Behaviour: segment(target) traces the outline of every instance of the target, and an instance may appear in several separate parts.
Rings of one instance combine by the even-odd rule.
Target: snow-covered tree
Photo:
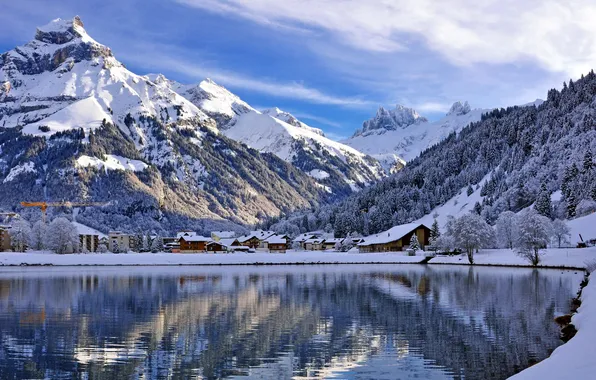
[[[589,199],[583,199],[583,200],[579,202],[577,206],[575,211],[577,217],[585,216],[593,213],[596,212],[596,201]]]
[[[38,221],[34,223],[31,231],[30,240],[30,247],[35,250],[42,250],[46,248],[45,245],[46,233],[47,225],[40,220]]]
[[[519,255],[529,261],[532,265],[536,266],[540,263],[540,259],[542,255],[542,250],[547,247],[552,235],[552,225],[550,219],[540,214],[535,209],[529,209],[517,217],[518,235],[516,245],[516,249]]]
[[[46,235],[47,247],[58,254],[65,254],[70,251],[74,252],[78,251],[79,245],[79,236],[76,227],[67,219],[62,217],[58,217],[51,222],[47,228]]]
[[[117,240],[113,242],[112,247],[112,253],[116,253],[114,254],[120,253],[120,248]]]
[[[415,255],[417,251],[421,249],[419,241],[416,234],[414,233],[411,238],[410,240],[409,251],[413,252],[414,256]]]
[[[559,249],[563,243],[567,243],[570,241],[567,239],[571,237],[570,233],[570,229],[564,221],[559,219],[557,219],[552,222],[552,229],[553,239],[556,243]]]
[[[516,233],[517,229],[516,222],[516,214],[510,211],[505,211],[499,215],[495,225],[496,229],[496,233],[497,245],[502,248],[513,249],[516,239]]]
[[[433,245],[435,244],[437,239],[441,236],[438,220],[435,218],[430,231],[429,242]]]
[[[30,240],[31,234],[31,228],[29,224],[26,220],[18,219],[13,222],[9,231],[10,236],[10,240],[13,251],[18,252],[25,252]]]
[[[455,249],[455,240],[453,236],[448,234],[442,234],[442,235],[438,237],[435,244],[436,248],[439,252],[453,252]]]
[[[161,236],[157,236],[152,240],[151,251],[153,253],[157,253],[163,251],[163,240]]]
[[[470,264],[474,264],[474,251],[489,245],[493,237],[493,230],[482,217],[474,213],[468,213],[455,220],[453,225],[455,244],[465,250]]]
[[[107,253],[109,251],[107,245],[104,243],[102,243],[98,245],[97,252],[102,253]]]
[[[551,218],[552,214],[552,206],[551,201],[550,194],[547,189],[545,183],[542,184],[534,205],[535,210],[540,214],[549,218]]]

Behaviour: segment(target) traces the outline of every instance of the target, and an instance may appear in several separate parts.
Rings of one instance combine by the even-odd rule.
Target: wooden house
[[[0,226],[0,252],[5,251],[10,251],[11,249],[11,243],[10,236],[9,232],[10,226]]]
[[[209,253],[222,253],[227,252],[227,248],[225,245],[220,242],[216,241],[209,241],[206,245],[206,251]]]
[[[218,241],[226,247],[228,252],[246,252],[250,249],[248,246],[244,246],[240,243],[238,239],[234,238],[229,238],[231,239],[220,239],[222,240]]]
[[[406,250],[409,246],[412,237],[415,233],[422,248],[429,244],[430,230],[428,227],[423,224],[410,223],[402,225],[396,226],[384,232],[364,238],[364,241],[358,244],[359,251],[362,253],[375,252],[393,252]]]
[[[194,235],[192,236],[183,236],[179,238],[180,249],[180,253],[203,253],[207,251],[207,243],[211,241],[211,239],[203,236]]]
[[[341,242],[344,240],[341,238],[332,238],[328,239],[325,239],[322,244],[322,249],[325,250],[335,250],[337,245],[342,243]]]
[[[305,233],[301,234],[294,238],[292,242],[295,248],[299,248],[300,249],[305,250],[305,242],[310,239],[313,239],[318,238],[322,235],[320,233],[312,232],[307,232],[309,233]]]
[[[247,235],[242,236],[237,239],[243,245],[255,249],[260,248],[264,248],[264,240],[271,236],[275,234],[273,231],[268,231],[259,230],[255,231],[252,231]]]
[[[323,250],[323,244],[325,240],[326,239],[320,238],[311,238],[313,239],[309,239],[304,242],[304,249],[307,250],[312,251],[319,250]]]
[[[268,249],[269,253],[286,253],[288,245],[287,240],[287,236],[278,235],[274,235],[269,237],[263,241],[264,245],[264,248]]]

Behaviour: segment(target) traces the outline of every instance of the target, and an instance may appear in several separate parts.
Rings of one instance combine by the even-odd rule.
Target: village
[[[294,237],[272,231],[257,230],[241,235],[233,231],[214,231],[208,236],[201,236],[196,232],[188,230],[180,231],[174,236],[162,236],[125,233],[121,231],[110,231],[107,235],[76,222],[70,222],[78,235],[78,246],[72,244],[56,253],[68,254],[79,253],[106,253],[165,252],[179,254],[204,254],[261,253],[284,254],[290,251],[329,251],[363,253],[408,251],[413,241],[418,250],[422,250],[429,245],[431,230],[426,225],[412,223],[395,227],[388,231],[367,238],[359,237],[335,237],[331,234],[319,231],[303,233]],[[16,231],[18,225],[0,224],[0,252],[16,251],[23,252],[29,248],[31,239],[31,232]],[[416,254],[410,250],[409,254]]]

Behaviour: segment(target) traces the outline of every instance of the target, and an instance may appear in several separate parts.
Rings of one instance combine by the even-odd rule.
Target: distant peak
[[[421,116],[417,111],[412,108],[397,104],[393,110],[388,110],[382,106],[379,107],[375,117],[363,123],[363,128],[356,131],[355,136],[371,130],[395,130],[399,128],[405,128],[411,125],[429,121],[425,117]]]
[[[82,37],[86,35],[83,23],[79,16],[75,16],[74,18],[65,20],[59,18],[55,19],[43,27],[38,27],[36,32],[35,39],[42,42],[53,44],[64,44],[73,40],[73,39]]]
[[[461,101],[456,101],[451,107],[447,115],[464,115],[470,112],[471,108],[468,102],[466,100],[463,104]]]

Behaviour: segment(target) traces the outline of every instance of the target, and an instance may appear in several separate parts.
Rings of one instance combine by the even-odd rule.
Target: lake
[[[327,265],[321,266],[138,267],[102,268],[0,268],[0,379],[243,379],[247,378],[268,379],[504,379],[545,358],[561,343],[553,317],[569,312],[569,304],[579,288],[583,272],[542,269],[477,267],[436,265]]]

